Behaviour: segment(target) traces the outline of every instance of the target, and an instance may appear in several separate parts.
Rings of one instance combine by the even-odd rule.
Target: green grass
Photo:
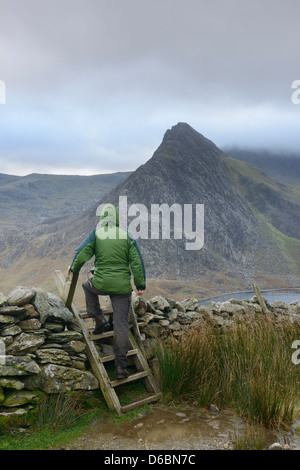
[[[233,446],[233,450],[263,450],[265,442],[265,433],[264,429],[260,427],[248,426],[246,430],[242,434],[237,433],[235,434],[232,442]]]
[[[293,364],[291,359],[292,351],[291,346],[293,341],[300,338],[300,325],[288,323],[279,325],[270,320],[260,319],[254,322],[237,322],[233,327],[226,329],[217,328],[213,323],[209,322],[197,329],[193,329],[179,341],[172,339],[166,344],[159,344],[158,353],[160,364],[162,387],[166,404],[191,402],[207,407],[212,402],[218,404],[222,407],[233,408],[250,423],[262,424],[267,427],[273,427],[290,422],[299,396],[300,368]]]
[[[93,404],[97,403],[97,406],[91,406],[91,404],[87,404],[80,394],[76,394],[47,396],[29,417],[28,420],[29,428],[25,435],[21,434],[12,435],[7,432],[0,436],[0,450],[40,450],[59,447],[59,448],[74,441],[82,435],[92,421],[102,418],[106,410],[106,405],[103,399],[94,398]]]
[[[1,423],[0,446],[0,450],[40,450],[60,448],[71,444],[86,432],[90,424],[96,420],[103,423],[107,420],[117,423],[127,422],[135,419],[141,414],[146,415],[152,411],[152,406],[148,404],[142,406],[134,409],[121,416],[116,415],[116,413],[108,409],[105,401],[100,391],[97,391],[87,397],[81,393],[76,393],[52,395],[45,396],[41,402],[27,418],[22,417],[14,422]],[[140,383],[136,384],[130,383],[120,387],[120,397],[122,403],[127,403],[140,397],[145,391],[143,384]],[[26,435],[20,434],[13,435],[9,432],[11,428],[17,429],[25,426]]]

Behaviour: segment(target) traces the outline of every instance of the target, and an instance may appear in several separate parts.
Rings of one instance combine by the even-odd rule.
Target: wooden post
[[[135,338],[138,346],[140,349],[144,357],[145,359],[146,357],[142,339],[140,333],[139,327],[137,321],[136,314],[132,305],[131,304],[130,310],[130,314],[129,316],[132,323],[134,335]]]
[[[261,295],[260,291],[258,287],[255,283],[253,283],[253,287],[258,300],[264,314],[265,315],[267,315],[268,311],[264,301]]]
[[[79,275],[79,273],[72,273],[72,278],[69,290],[66,301],[66,306],[70,311],[72,305],[73,299],[75,292],[76,287]]]

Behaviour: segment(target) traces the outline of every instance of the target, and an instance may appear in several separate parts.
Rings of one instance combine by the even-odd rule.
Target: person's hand
[[[67,273],[68,271],[68,275],[70,275],[71,271],[71,266],[69,266],[68,269]]]
[[[144,291],[142,290],[137,290],[137,295],[140,296],[142,295]]]

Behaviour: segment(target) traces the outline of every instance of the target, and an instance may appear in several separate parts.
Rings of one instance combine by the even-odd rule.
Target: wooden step
[[[111,361],[115,359],[115,355],[113,353],[112,355],[104,356],[99,356],[100,361],[103,363],[105,363]],[[133,349],[129,351],[128,350],[127,357],[136,355],[138,354],[138,350],[137,349]]]
[[[113,310],[112,309],[108,307],[109,308],[103,308],[101,309],[104,315],[106,315],[113,314]],[[81,313],[80,311],[80,316],[82,319],[86,319],[93,318],[89,316],[86,311],[82,311]]]
[[[125,405],[121,406],[121,411],[124,412],[131,410],[139,406],[142,406],[143,404],[150,403],[157,401],[161,398],[162,394],[160,393],[156,394],[150,395],[149,396],[142,398],[136,400]]]
[[[122,384],[131,382],[148,376],[148,372],[146,371],[142,371],[128,376],[128,377],[124,379],[114,380],[110,382],[111,387],[115,387]]]
[[[90,338],[92,341],[96,341],[96,340],[108,338],[113,336],[114,334],[113,330],[111,331],[105,332],[98,335],[93,335],[91,330],[90,332]]]

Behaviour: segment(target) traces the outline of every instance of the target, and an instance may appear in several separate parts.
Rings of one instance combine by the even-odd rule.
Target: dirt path
[[[120,424],[97,422],[92,423],[87,433],[67,449],[75,450],[218,450],[232,449],[232,441],[235,434],[244,430],[246,426],[238,417],[229,411],[205,411],[190,409],[172,409],[155,406],[152,413],[145,416],[141,416],[131,422],[124,422]],[[276,436],[269,435],[270,443],[275,442]]]

